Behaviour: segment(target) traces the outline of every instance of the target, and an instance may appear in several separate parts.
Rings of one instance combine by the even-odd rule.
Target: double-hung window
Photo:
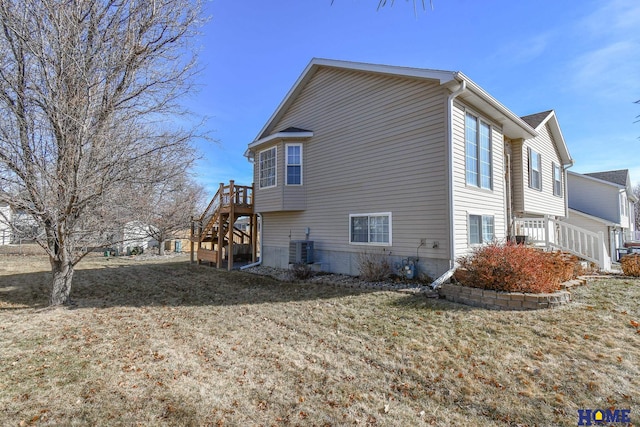
[[[259,184],[260,188],[268,188],[276,185],[276,171],[277,147],[272,147],[272,148],[259,152]]]
[[[542,190],[542,179],[541,174],[542,166],[541,155],[529,147],[528,149],[529,167],[529,187],[538,190]]]
[[[302,144],[286,144],[286,185],[302,185]]]
[[[469,215],[468,221],[469,227],[469,244],[476,244],[489,243],[493,241],[495,237],[494,216],[486,215]]]
[[[562,188],[562,171],[560,166],[554,163],[553,164],[553,180],[554,184],[553,189],[553,194],[556,196],[562,196],[563,193]]]
[[[350,243],[357,244],[374,244],[387,246],[391,244],[391,223],[391,213],[375,213],[371,214],[350,214]]]
[[[624,193],[621,193],[620,196],[620,209],[621,215],[626,216],[628,215],[627,208],[627,201],[626,197]]]
[[[466,164],[466,180],[467,184],[487,189],[492,189],[492,158],[491,135],[491,129],[490,125],[468,112],[465,117]]]

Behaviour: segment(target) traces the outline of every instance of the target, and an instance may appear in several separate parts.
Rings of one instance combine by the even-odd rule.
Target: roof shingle
[[[605,181],[609,182],[623,186],[627,186],[628,169],[623,169],[621,170],[605,171],[601,172],[587,173],[583,174],[585,175]]]

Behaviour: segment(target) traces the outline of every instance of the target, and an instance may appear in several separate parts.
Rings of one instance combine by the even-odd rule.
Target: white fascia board
[[[619,189],[626,189],[626,187],[612,182],[603,180],[590,176],[575,172],[571,171],[567,171],[568,174],[576,177],[581,178],[595,182],[613,187]]]
[[[505,135],[512,138],[521,138],[526,139],[534,137],[538,135],[537,131],[530,126],[523,120],[474,82],[461,72],[456,72],[456,77],[458,81],[464,80],[467,86],[467,90],[472,96],[461,94],[459,97],[463,99],[469,99],[472,103],[480,101],[479,107],[488,107],[493,110],[493,115],[503,126]]]
[[[306,67],[278,106],[275,111],[255,138],[256,141],[264,137],[265,134],[269,132],[270,128],[286,110],[306,84],[320,67],[330,67],[376,73],[396,76],[400,76],[436,80],[442,85],[454,80],[455,73],[451,71],[435,70],[372,64],[317,58],[313,58]]]
[[[318,58],[314,58],[310,63],[320,66],[333,67],[388,75],[404,77],[412,77],[421,79],[436,80],[442,85],[454,80],[456,73],[452,71],[417,68],[365,63]]]
[[[537,130],[546,124],[549,123],[551,130],[553,136],[560,155],[563,161],[563,165],[573,165],[574,161],[571,157],[567,146],[560,128],[558,120],[554,110],[552,110],[546,118],[540,123],[536,129]]]

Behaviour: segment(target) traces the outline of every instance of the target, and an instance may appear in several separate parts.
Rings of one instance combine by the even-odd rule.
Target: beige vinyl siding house
[[[262,262],[269,266],[288,267],[290,241],[309,240],[314,242],[314,261],[322,270],[358,275],[358,257],[364,252],[385,253],[395,262],[411,257],[418,260],[418,270],[435,278],[451,268],[457,258],[474,246],[493,239],[506,240],[512,208],[506,194],[511,186],[505,179],[507,141],[542,137],[539,133],[461,73],[319,59],[313,59],[244,154],[254,163],[255,210],[262,217]],[[471,178],[475,167],[478,179]],[[295,184],[288,185],[289,175]]]
[[[482,229],[482,219],[493,218],[493,240],[504,241],[506,237],[506,225],[507,217],[505,201],[504,163],[504,145],[502,127],[477,110],[456,101],[453,110],[453,133],[454,141],[453,150],[454,154],[453,165],[455,236],[455,252],[457,256],[463,255],[475,246],[480,245],[472,240],[470,226],[470,216],[480,217]],[[465,125],[467,114],[489,125],[491,138],[491,182],[489,186],[475,185],[467,181],[466,131]]]
[[[446,213],[446,192],[441,183],[445,180],[446,152],[444,145],[436,142],[444,140],[444,94],[437,81],[426,85],[423,81],[330,68],[318,71],[279,120],[273,124],[273,129],[301,128],[313,130],[313,138],[301,142],[303,155],[302,184],[295,188],[295,198],[306,202],[288,204],[291,189],[285,185],[285,144],[294,142],[295,138],[280,141],[261,150],[274,146],[278,149],[277,181],[282,185],[262,190],[258,187],[256,191],[255,210],[262,214],[264,262],[271,266],[287,267],[289,240],[314,240],[316,258],[326,270],[357,274],[357,255],[360,251],[385,249],[395,257],[415,256],[422,237],[432,243],[420,249],[420,256],[431,258],[434,272],[447,267],[448,255]],[[373,245],[349,242],[350,215],[390,214],[391,240],[388,245]],[[255,168],[255,182],[259,183],[259,168]],[[439,242],[439,248],[433,248],[433,240]]]
[[[573,165],[563,142],[558,141],[562,136],[553,110],[541,113],[522,118],[533,126],[538,132],[537,136],[529,139],[512,141],[512,161],[514,166],[512,178],[514,215],[531,217],[548,215],[558,217],[567,217],[566,192],[566,166]]]

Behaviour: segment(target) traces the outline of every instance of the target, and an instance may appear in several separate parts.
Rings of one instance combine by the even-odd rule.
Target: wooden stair
[[[253,186],[237,186],[232,179],[227,186],[222,182],[218,190],[201,216],[192,220],[191,235],[191,262],[206,263],[221,268],[226,257],[228,270],[232,270],[234,258],[248,255],[255,263],[257,248],[257,222],[253,207]],[[237,228],[235,224],[240,217],[248,217],[248,227],[247,231]]]

